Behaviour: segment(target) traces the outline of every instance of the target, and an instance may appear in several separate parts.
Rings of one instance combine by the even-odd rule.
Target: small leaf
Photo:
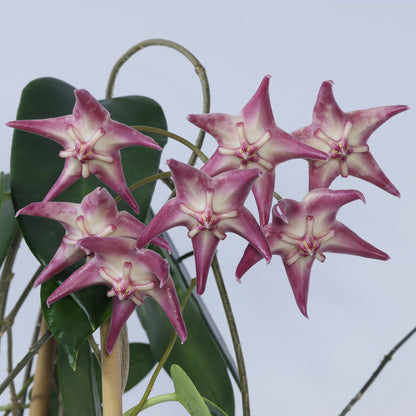
[[[101,416],[101,405],[96,380],[95,367],[91,361],[95,359],[90,352],[88,344],[85,344],[80,350],[78,356],[78,367],[75,372],[68,364],[65,353],[60,347],[58,351],[58,365],[57,363],[60,390],[64,404],[65,412],[65,416]]]
[[[172,365],[170,373],[173,380],[178,401],[183,405],[190,415],[207,416],[212,416],[202,397],[191,380],[181,367],[177,365]]]

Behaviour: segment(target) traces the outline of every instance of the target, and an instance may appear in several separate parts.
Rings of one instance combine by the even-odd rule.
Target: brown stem
[[[346,407],[342,411],[339,416],[344,416],[350,411],[353,406],[362,396],[370,386],[375,380],[379,374],[390,360],[391,360],[393,356],[401,346],[409,340],[416,332],[416,326],[402,339],[393,347],[387,355],[385,355],[379,366],[376,369],[368,380],[360,390],[351,400]]]
[[[101,343],[101,360],[102,382],[103,412],[103,416],[122,416],[122,386],[121,363],[120,338],[119,340],[118,338],[110,355],[108,354],[106,348],[111,319],[109,319],[102,324],[100,329]]]
[[[56,360],[57,346],[57,342],[55,338],[51,337],[40,350],[37,360],[31,397],[30,408],[30,416],[48,416],[49,410],[49,402],[53,378],[53,370]],[[48,329],[46,322],[43,317],[41,325],[40,336],[44,335]]]

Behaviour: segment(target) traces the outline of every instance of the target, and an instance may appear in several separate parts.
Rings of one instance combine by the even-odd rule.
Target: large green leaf
[[[59,386],[64,405],[66,416],[101,416],[102,412],[99,394],[96,381],[97,377],[93,363],[94,359],[87,344],[85,344],[79,352],[78,359],[78,366],[75,372],[69,365],[64,352],[59,347],[58,354],[58,367]]]
[[[1,267],[9,249],[11,243],[17,231],[17,223],[15,217],[15,212],[11,200],[3,197],[4,193],[8,193],[10,191],[10,187],[9,174],[5,175],[1,171],[1,191],[0,220],[0,267]]]
[[[12,198],[16,211],[29,203],[42,200],[63,170],[64,160],[57,155],[62,148],[56,143],[43,137],[15,129],[13,140],[11,160],[11,180]],[[44,308],[45,317],[54,335],[67,351],[71,365],[74,366],[78,349],[89,335],[109,316],[111,305],[104,288],[95,287],[86,289],[58,302],[51,309]],[[23,90],[17,116],[18,119],[34,119],[55,117],[72,113],[75,100],[72,86],[62,81],[51,78],[43,78],[32,81]],[[128,125],[149,125],[166,129],[166,122],[160,106],[148,97],[130,96],[101,101],[103,105],[109,110],[112,118]],[[60,243],[64,234],[63,226],[56,222],[48,219],[21,215],[17,218],[25,240],[34,254],[43,265],[47,265]],[[133,146],[121,151],[124,172],[128,185],[157,172],[160,160],[160,152],[140,146]],[[98,186],[105,186],[93,176],[86,179],[80,179],[55,199],[59,200],[79,203],[83,197]],[[141,217],[146,218],[155,184],[152,183],[134,191],[133,194],[141,209]],[[41,291],[43,304],[55,286],[70,274],[66,271]],[[167,140],[158,135],[150,135],[163,147]],[[123,200],[119,205],[119,209],[130,209]]]
[[[188,333],[187,341],[183,344],[177,341],[164,367],[168,373],[172,364],[178,364],[189,376],[202,396],[217,404],[230,415],[234,415],[234,398],[233,391],[227,368],[231,367],[226,357],[228,353],[225,346],[215,337],[214,333],[208,325],[202,313],[199,305],[194,295],[191,295],[188,301],[183,314]],[[149,338],[151,350],[156,360],[160,360],[173,333],[172,327],[159,305],[150,298],[146,298],[144,304],[137,310],[143,326]],[[179,297],[182,298],[187,288],[186,279],[180,267],[172,257],[167,256],[171,272]]]
[[[16,211],[29,203],[43,200],[48,191],[58,178],[64,166],[64,160],[58,156],[61,146],[49,139],[19,130],[14,131],[11,159],[11,180],[12,196]],[[48,118],[71,114],[74,104],[74,87],[62,81],[51,78],[42,78],[33,81],[27,85],[23,91],[16,119],[25,119]],[[102,105],[108,109],[113,119],[129,125],[150,125],[166,129],[166,121],[159,105],[148,97],[128,96],[101,101]],[[59,224],[46,219],[27,216],[19,216],[18,220],[24,236],[31,250],[43,265],[47,264],[53,255],[62,238],[63,230]],[[160,151],[139,146],[132,146],[121,151],[124,173],[128,185],[157,172],[160,160]],[[99,180],[92,176],[86,179],[80,179],[58,196],[56,200],[79,203],[83,197],[98,186],[104,186]],[[141,217],[145,219],[155,184],[151,183],[134,191],[133,194],[141,209]],[[159,135],[149,134],[162,146],[166,143],[166,139]],[[120,205],[120,209],[129,209],[124,200]]]

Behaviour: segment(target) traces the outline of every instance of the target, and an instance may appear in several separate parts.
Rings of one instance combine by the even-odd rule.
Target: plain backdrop
[[[277,124],[288,133],[311,122],[312,111],[322,80],[333,79],[336,100],[344,111],[404,103],[416,109],[415,2],[349,1],[193,1],[73,0],[69,2],[47,0],[27,1],[2,1],[0,5],[0,129],[1,135],[0,170],[8,171],[12,131],[3,124],[15,118],[21,90],[32,79],[45,76],[57,77],[79,88],[86,88],[98,99],[104,98],[106,84],[112,65],[132,45],[148,38],[166,38],[178,42],[194,53],[206,68],[211,87],[212,100],[211,111],[237,114],[254,93],[264,75],[271,74],[270,95]],[[297,309],[280,258],[275,257],[269,266],[259,263],[237,284],[233,275],[246,244],[243,239],[231,234],[221,243],[219,256],[240,333],[247,368],[253,415],[337,415],[367,379],[387,352],[416,324],[415,228],[415,113],[413,109],[394,117],[376,131],[369,141],[371,151],[382,168],[401,193],[400,200],[370,184],[353,178],[337,179],[331,186],[336,189],[357,188],[366,195],[367,204],[356,201],[341,209],[338,218],[362,237],[391,256],[387,262],[329,253],[324,264],[316,262],[312,270],[307,320]],[[186,120],[187,114],[202,112],[202,96],[198,79],[191,64],[175,51],[161,47],[152,47],[140,52],[123,67],[116,82],[115,95],[140,94],[155,98],[164,108],[170,130],[193,141],[198,130]],[[350,414],[357,416],[415,415],[416,411],[416,339],[411,339],[396,355]],[[284,197],[301,199],[307,191],[307,162],[300,160],[285,163],[277,167],[276,190]],[[29,348],[31,328],[38,309],[39,289],[33,291],[15,324],[14,361],[18,361]],[[26,248],[17,263],[8,306],[9,311],[37,265]],[[213,277],[210,275],[204,299],[231,349],[231,343]],[[184,415],[185,411],[179,404],[168,403],[145,411],[145,415]],[[176,143],[170,143],[163,154],[164,161],[171,156],[186,162],[189,153]],[[128,321],[131,340],[146,341],[146,336],[134,316]],[[170,379],[162,373],[152,395],[174,391]],[[171,232],[184,253],[191,247],[183,228]],[[125,411],[138,401],[144,388],[143,384],[126,396]],[[0,375],[4,379],[6,343],[1,339]],[[216,142],[208,136],[203,150],[209,155],[214,149]],[[236,389],[236,414],[241,416],[241,403]],[[158,187],[162,195],[157,198],[155,209],[164,201],[163,187]],[[5,392],[0,399],[0,404],[8,403],[9,393]],[[193,263],[189,262],[189,271],[194,274]],[[252,197],[247,204],[254,207]]]

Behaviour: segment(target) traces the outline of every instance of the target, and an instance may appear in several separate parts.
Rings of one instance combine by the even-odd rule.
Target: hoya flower
[[[112,189],[128,202],[135,212],[139,211],[138,206],[126,183],[122,168],[120,150],[125,147],[136,145],[144,146],[160,150],[160,146],[152,139],[121,123],[110,119],[110,114],[88,91],[81,89],[75,89],[76,102],[72,114],[55,118],[35,120],[20,120],[7,123],[8,126],[46,137],[60,144],[65,149],[59,152],[59,156],[65,159],[64,169],[56,182],[45,197],[44,201],[52,200],[69,186],[81,177],[86,178],[92,174]]]
[[[382,260],[388,260],[390,256],[365,241],[343,224],[336,220],[336,215],[340,207],[349,202],[359,199],[365,202],[364,197],[360,192],[353,190],[341,190],[317,189],[308,193],[301,202],[289,199],[279,200],[272,210],[273,218],[272,222],[263,228],[264,233],[270,246],[272,254],[280,255],[282,259],[298,306],[303,315],[307,316],[307,301],[311,268],[315,259],[321,262],[325,260],[324,252],[349,254]],[[249,245],[246,250],[237,268],[236,275],[239,280],[245,272],[262,258],[255,249]]]
[[[159,303],[183,342],[187,339],[186,329],[182,316],[174,284],[169,274],[169,267],[167,261],[154,251],[145,249],[136,249],[134,239],[118,237],[86,237],[77,243],[84,249],[95,253],[94,257],[65,280],[50,296],[47,301],[48,306],[71,293],[92,285],[104,285],[110,287],[107,296],[113,298],[113,308],[110,329],[107,344],[107,351],[111,353],[119,333],[129,317],[137,307],[142,305],[144,298],[149,296]]]
[[[197,293],[202,294],[205,289],[207,277],[214,253],[219,241],[225,239],[227,232],[233,232],[248,240],[259,253],[259,257],[265,257],[268,262],[271,257],[270,250],[263,234],[254,217],[243,204],[254,182],[260,174],[258,169],[237,170],[226,172],[215,177],[212,177],[198,169],[171,159],[166,162],[171,170],[176,189],[176,197],[168,201],[155,216],[138,239],[138,246],[141,247],[156,236],[173,227],[182,225],[188,228],[188,236],[192,241],[196,266]]]
[[[335,101],[332,90],[333,81],[324,81],[321,86],[313,112],[313,119],[312,124],[295,131],[292,134],[307,144],[328,153],[328,161],[309,161],[309,190],[328,187],[336,177],[340,175],[345,178],[350,175],[363,179],[375,185],[396,196],[400,196],[399,192],[383,172],[370,152],[367,142],[373,132],[382,124],[393,116],[409,108],[404,105],[387,106],[349,112],[343,112]]]
[[[218,113],[214,114],[188,115],[188,120],[214,137],[218,143],[218,147],[212,157],[207,161],[202,170],[212,176],[226,171],[235,169],[258,168],[263,174],[257,179],[252,188],[258,208],[261,226],[268,223],[272,203],[275,180],[275,167],[282,162],[295,158],[318,159],[327,159],[327,155],[321,151],[306,145],[281,129],[276,125],[272,111],[269,95],[269,86],[270,76],[266,76],[262,81],[258,90],[237,116]]]
[[[22,214],[48,218],[58,221],[65,229],[65,235],[53,258],[36,280],[35,287],[51,278],[64,269],[90,254],[89,250],[83,250],[76,244],[81,238],[93,236],[102,237],[107,236],[137,238],[146,226],[132,215],[125,211],[118,212],[116,204],[110,193],[104,188],[97,188],[84,197],[80,204],[74,203],[53,201],[32,203],[18,211],[16,215]],[[169,250],[169,244],[159,236],[152,242]]]

